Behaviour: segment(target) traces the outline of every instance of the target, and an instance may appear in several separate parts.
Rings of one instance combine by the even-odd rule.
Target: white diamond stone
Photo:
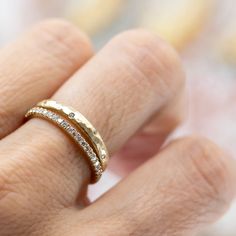
[[[62,118],[58,118],[57,122],[58,120],[58,123],[60,123],[64,120]]]
[[[80,143],[81,139],[81,136],[77,134],[76,137],[76,141]]]
[[[90,154],[90,158],[92,161],[96,161],[97,159],[96,155],[95,155],[93,152],[91,156]]]
[[[81,143],[82,146],[85,147],[86,147],[86,142],[83,140]]]
[[[100,167],[100,163],[101,162],[97,161],[93,164],[97,167]]]
[[[99,172],[101,170],[100,166],[95,166],[95,170]]]
[[[53,120],[55,121],[59,118],[58,115],[54,114],[52,117]]]
[[[71,120],[72,119],[76,116],[75,115],[72,111],[71,114],[70,112],[68,116]]]
[[[64,129],[65,128],[69,125],[68,124],[64,119],[61,123],[61,125]]]
[[[76,135],[76,131],[71,125],[69,132],[74,136]]]

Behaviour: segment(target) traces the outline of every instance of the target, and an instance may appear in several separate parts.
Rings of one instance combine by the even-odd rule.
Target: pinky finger
[[[98,200],[97,202],[86,209],[89,222],[93,222],[90,227],[86,227],[89,233],[104,232],[100,235],[119,235],[137,235],[190,235],[195,232],[218,219],[226,210],[234,196],[235,168],[234,160],[227,158],[223,152],[218,147],[207,140],[199,138],[186,138],[174,142],[165,148],[157,157],[152,159],[137,170],[113,189]],[[97,220],[93,221],[95,218],[103,221],[96,224]]]

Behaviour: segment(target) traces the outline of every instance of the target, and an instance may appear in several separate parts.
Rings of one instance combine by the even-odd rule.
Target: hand
[[[153,35],[142,30],[127,31],[115,37],[93,58],[91,46],[86,36],[68,23],[53,20],[42,23],[22,38],[3,49],[0,54],[0,75],[1,81],[0,96],[0,235],[58,236],[93,235],[123,236],[128,235],[189,235],[217,219],[227,208],[234,195],[234,161],[226,156],[217,146],[202,138],[194,137],[184,138],[173,142],[160,151],[159,149],[168,135],[177,125],[182,118],[181,103],[184,87],[184,75],[177,55],[167,44]],[[127,176],[124,180],[91,205],[86,196],[86,192],[90,177],[90,169],[82,155],[78,157],[79,151],[62,131],[47,121],[35,118],[23,124],[24,113],[39,101],[48,97],[73,107],[85,115],[100,132],[111,155],[119,151],[119,155],[113,161],[113,168],[130,170],[134,167],[127,167],[127,163],[138,163],[136,159],[150,159]],[[127,155],[129,162],[119,160],[125,160]]]

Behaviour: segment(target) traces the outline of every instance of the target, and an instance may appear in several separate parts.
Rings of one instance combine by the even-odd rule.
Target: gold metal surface
[[[79,112],[72,108],[61,104],[55,101],[51,100],[43,100],[37,104],[37,106],[49,109],[50,110],[55,111],[65,116],[75,125],[79,128],[81,128],[88,137],[96,151],[102,166],[103,170],[105,170],[109,159],[109,155],[106,147],[104,142],[103,141],[101,136],[91,123]]]
[[[31,109],[26,113],[25,117],[28,119],[36,117],[42,118],[47,120],[51,122],[56,125],[70,136],[75,143],[84,151],[87,156],[87,160],[88,160],[92,170],[91,181],[91,183],[96,183],[100,178],[102,174],[103,170],[100,160],[98,156],[93,150],[89,143],[82,137],[81,133],[77,130],[75,126],[68,121],[70,120],[68,120],[62,116],[48,109],[36,106]]]

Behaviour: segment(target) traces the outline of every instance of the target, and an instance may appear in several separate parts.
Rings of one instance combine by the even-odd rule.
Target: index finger
[[[0,139],[19,127],[23,122],[24,115],[28,108],[40,100],[51,96],[70,76],[92,56],[92,51],[90,43],[87,37],[74,26],[65,21],[54,19],[42,22],[34,27],[21,38],[3,48],[0,53],[0,79],[1,83],[0,90]]]

